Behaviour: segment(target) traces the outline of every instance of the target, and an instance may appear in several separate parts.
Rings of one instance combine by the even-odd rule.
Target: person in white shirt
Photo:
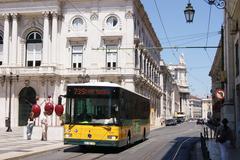
[[[47,136],[48,124],[47,115],[46,111],[44,111],[44,115],[41,120],[42,134],[42,139],[40,140],[44,141],[47,141]]]
[[[30,112],[28,119],[27,130],[27,140],[31,140],[32,131],[35,124],[34,113],[35,112]]]

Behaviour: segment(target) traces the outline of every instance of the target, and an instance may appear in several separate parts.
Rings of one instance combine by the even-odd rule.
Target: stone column
[[[52,12],[52,48],[51,61],[51,65],[55,66],[57,61],[57,39],[58,23],[58,14],[56,12]]]
[[[18,23],[17,18],[18,14],[17,13],[13,13],[12,15],[11,13],[12,19],[12,47],[10,59],[10,64],[11,66],[15,66],[17,62],[17,51],[18,51],[17,47],[18,37]]]
[[[9,64],[9,14],[5,14],[3,15],[4,17],[4,28],[3,43],[3,65],[5,65],[5,66]]]
[[[48,59],[49,51],[49,12],[44,12],[43,14],[44,18],[44,22],[43,37],[43,46],[42,61],[42,66],[46,66],[49,65],[49,57]]]

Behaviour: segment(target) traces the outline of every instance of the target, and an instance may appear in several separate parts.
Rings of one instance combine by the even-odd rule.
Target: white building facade
[[[185,114],[185,115],[187,119],[190,117],[189,112],[190,114],[189,103],[189,97],[190,93],[189,88],[187,77],[187,66],[186,66],[183,54],[182,54],[179,59],[179,64],[174,65],[172,64],[168,64],[168,67],[179,89],[180,98],[180,102],[179,109],[175,111],[178,112]]]
[[[162,72],[161,77],[162,82],[161,83],[161,87],[163,91],[163,93],[161,97],[162,109],[161,115],[162,119],[171,119],[175,117],[176,116],[176,112],[179,112],[180,108],[180,91],[175,79],[174,78],[171,73],[171,70],[169,70],[167,65],[162,61],[160,62],[162,69],[161,67]]]
[[[189,100],[189,117],[195,119],[203,118],[202,117],[202,100],[198,97],[190,95]]]
[[[11,126],[22,126],[27,124],[27,116],[31,109],[32,104],[37,103],[43,112],[45,103],[50,100],[53,104],[57,104],[57,96],[66,94],[66,83],[80,83],[88,81],[92,82],[105,81],[117,83],[126,88],[144,95],[151,99],[151,126],[160,126],[161,104],[161,100],[162,90],[160,86],[160,52],[161,45],[154,31],[140,0],[121,0],[117,1],[105,0],[77,0],[73,1],[55,0],[38,0],[34,1],[30,0],[21,1],[17,0],[2,0],[0,3],[0,78],[0,127],[6,126],[6,120],[11,119]],[[60,118],[54,114],[49,116],[50,126],[56,126],[60,125]],[[148,50],[144,48],[159,48]],[[37,117],[37,125],[39,125],[39,121]]]
[[[206,97],[208,98],[203,98],[202,101],[202,118],[206,120],[211,119],[212,115],[213,115],[212,106],[212,98]]]

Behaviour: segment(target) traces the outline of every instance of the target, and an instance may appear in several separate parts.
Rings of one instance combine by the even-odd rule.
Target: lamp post
[[[187,5],[184,11],[184,13],[186,20],[187,23],[192,23],[193,21],[194,16],[195,12],[195,11],[192,6],[190,2],[190,0],[189,0]]]
[[[224,9],[226,4],[225,0],[204,0],[210,5],[214,5],[218,8],[220,9]]]
[[[186,22],[189,23],[193,22],[193,18],[194,18],[195,11],[192,6],[190,2],[190,0],[188,0],[188,3],[184,11],[185,19],[186,17]],[[225,0],[203,0],[210,5],[214,5],[219,9],[224,9],[226,4]]]
[[[14,73],[10,72],[9,76],[5,75],[2,77],[2,83],[5,83],[8,79],[9,81],[9,109],[7,123],[7,127],[8,127],[6,131],[7,132],[12,132],[11,125],[11,104],[12,88],[12,83],[15,78],[18,82],[19,76],[20,75],[13,76],[13,74]]]

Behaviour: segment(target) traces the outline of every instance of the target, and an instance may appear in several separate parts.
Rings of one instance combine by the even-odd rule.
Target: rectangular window
[[[27,66],[39,66],[41,65],[42,51],[42,43],[28,43],[27,46]]]
[[[110,69],[116,69],[117,65],[117,56],[118,50],[117,45],[107,45],[106,48],[106,60],[107,68]]]
[[[35,66],[40,66],[41,65],[41,61],[36,61],[35,64]]]
[[[27,62],[27,66],[28,66],[32,67],[33,65],[33,61],[29,61]]]
[[[235,45],[235,49],[236,61],[236,76],[240,75],[239,74],[239,66],[240,68],[239,63],[239,47],[238,40]]]
[[[76,45],[72,46],[72,68],[79,69],[83,68],[82,67],[83,55],[83,45]]]

